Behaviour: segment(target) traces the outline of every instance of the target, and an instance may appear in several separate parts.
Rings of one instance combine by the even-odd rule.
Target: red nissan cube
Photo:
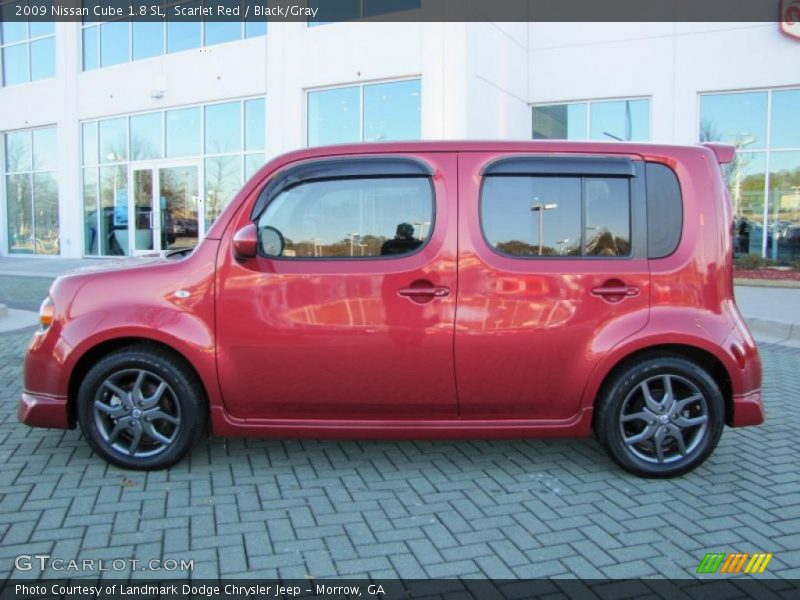
[[[628,471],[650,477],[673,477],[697,467],[714,451],[725,424],[735,427],[762,424],[761,365],[756,346],[733,300],[731,211],[720,164],[732,161],[733,147],[720,145],[684,147],[645,144],[550,142],[412,142],[350,145],[306,149],[274,159],[244,186],[193,251],[129,260],[74,272],[57,278],[41,308],[41,324],[28,349],[19,419],[30,426],[80,428],[94,451],[113,464],[130,469],[164,469],[182,458],[207,429],[216,435],[330,438],[515,438],[596,436],[611,458]]]

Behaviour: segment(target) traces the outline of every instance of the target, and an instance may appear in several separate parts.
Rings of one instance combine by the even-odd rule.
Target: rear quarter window
[[[676,250],[681,238],[683,218],[683,207],[681,191],[677,176],[673,170],[665,165],[656,163],[647,163],[645,168],[646,180],[647,210],[648,240],[648,257],[652,259],[667,257]]]

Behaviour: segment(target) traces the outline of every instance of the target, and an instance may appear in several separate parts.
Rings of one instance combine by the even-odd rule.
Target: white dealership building
[[[797,258],[800,250],[790,244],[793,226],[800,231],[800,41],[782,33],[776,23],[324,23],[138,23],[3,23],[0,110],[3,174],[0,185],[0,255],[84,256],[129,255],[195,243],[246,178],[268,159],[286,151],[310,145],[361,140],[424,139],[615,139],[690,144],[706,139],[730,141],[739,145],[739,156],[727,174],[741,228],[740,251],[787,259]]]

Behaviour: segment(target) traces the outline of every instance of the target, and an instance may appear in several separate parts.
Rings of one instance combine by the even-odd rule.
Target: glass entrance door
[[[159,193],[159,200],[161,224],[160,249],[181,249],[193,247],[198,243],[199,229],[199,205],[198,188],[199,170],[197,165],[166,166],[158,169]]]
[[[195,164],[141,165],[131,166],[132,198],[129,209],[127,231],[117,232],[120,246],[132,255],[151,253],[165,250],[191,248],[199,242],[201,201],[198,195],[199,166]]]

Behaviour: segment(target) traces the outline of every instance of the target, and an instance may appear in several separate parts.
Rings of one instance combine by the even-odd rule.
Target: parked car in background
[[[166,468],[182,458],[208,427],[216,435],[334,438],[508,438],[596,436],[611,457],[625,469],[643,476],[669,477],[699,466],[713,451],[725,426],[757,425],[763,421],[760,360],[752,338],[733,300],[731,214],[719,164],[733,159],[733,147],[718,145],[685,147],[642,144],[553,142],[411,142],[311,148],[278,157],[259,171],[230,203],[195,250],[181,257],[153,257],[76,272],[57,278],[41,308],[41,326],[29,346],[18,419],[31,426],[70,428],[78,424],[95,452],[113,464],[132,469]]]

